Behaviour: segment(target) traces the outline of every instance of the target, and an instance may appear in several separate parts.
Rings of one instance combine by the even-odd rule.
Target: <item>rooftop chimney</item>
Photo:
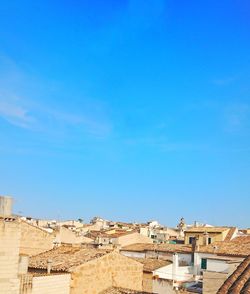
[[[47,274],[50,274],[51,273],[52,261],[53,260],[49,259],[47,261]]]
[[[6,217],[10,217],[12,214],[12,208],[13,198],[11,197],[4,196],[0,196],[0,216]]]
[[[209,236],[208,232],[204,232],[204,245],[209,245]]]

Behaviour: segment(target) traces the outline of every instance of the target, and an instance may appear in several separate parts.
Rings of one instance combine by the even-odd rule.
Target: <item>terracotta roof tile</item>
[[[170,264],[172,263],[171,261],[159,260],[160,259],[143,258],[132,258],[132,259],[137,261],[143,264],[143,271],[150,272],[154,271],[155,270]]]
[[[239,236],[241,237],[237,237],[230,241],[225,241],[215,242],[206,246],[200,246],[199,252],[206,253],[211,253],[221,255],[232,256],[247,257],[250,253],[250,236]]]
[[[120,250],[128,251],[132,251],[141,252],[150,251],[167,252],[171,253],[180,252],[178,253],[185,252],[190,252],[192,251],[192,247],[191,245],[177,244],[160,244],[142,243],[135,243],[137,244],[132,244],[124,247]]]
[[[249,291],[250,289],[250,254],[237,268],[232,274],[224,283],[220,288],[217,293],[218,294],[231,294],[235,293],[242,294],[250,293]]]
[[[100,293],[102,294],[150,294],[150,292],[146,292],[133,290],[120,288],[110,288],[102,292]],[[152,291],[151,294],[153,294]]]
[[[76,267],[93,259],[98,258],[110,252],[110,250],[95,249],[91,248],[86,248],[67,246],[62,246],[55,249],[53,249],[35,256],[31,257],[29,263],[29,268],[42,269],[47,269],[48,260],[51,260],[52,264],[51,271],[63,271],[70,272]]]

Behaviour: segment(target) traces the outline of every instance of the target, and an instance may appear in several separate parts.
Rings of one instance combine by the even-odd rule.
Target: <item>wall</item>
[[[116,252],[113,252],[106,255],[86,263],[78,267],[72,272],[71,283],[71,294],[96,294],[111,287],[118,287],[141,291],[142,289],[143,268],[142,264],[128,258],[127,258]]]
[[[132,244],[139,243],[153,243],[153,240],[151,238],[144,236],[137,232],[133,233],[119,237],[119,238],[112,239],[112,243],[114,244],[118,244],[122,246],[122,247],[125,246]]]
[[[189,238],[192,237],[196,237],[198,238],[197,245],[205,245],[204,242],[204,233],[194,233],[190,232],[190,233],[186,231],[185,234],[185,244],[189,244]],[[209,237],[211,238],[211,243],[219,241],[223,241],[225,238],[229,230],[230,229],[226,230],[221,233],[209,233]]]
[[[228,276],[228,274],[224,273],[208,272],[204,271],[203,274],[203,294],[212,294],[217,293],[217,291],[227,278]]]
[[[151,293],[153,292],[153,276],[152,272],[143,272],[143,279],[142,286],[143,284],[142,289],[143,291]]]
[[[64,274],[60,275],[55,275],[41,276],[33,277],[32,286],[32,290],[31,294],[69,294],[70,292],[70,274]]]
[[[18,273],[19,249],[20,237],[20,223],[17,221],[8,222],[3,219],[0,219],[0,293],[17,294],[19,293],[19,280],[17,275]]]
[[[173,290],[173,286],[171,281],[169,281],[161,279],[154,279],[153,282],[153,293],[162,294],[175,294],[177,293]]]
[[[227,273],[229,269],[228,263],[226,261],[210,259],[207,259],[207,271],[222,272],[223,272]]]
[[[38,254],[44,252],[53,248],[53,242],[55,238],[56,237],[52,234],[47,232],[39,228],[29,224],[22,220],[21,225],[21,235],[20,248],[20,252],[23,254],[28,254],[29,256]]]
[[[60,227],[56,233],[56,236],[55,241],[59,243],[59,244],[61,243],[74,244],[89,243],[93,242],[93,240],[89,238],[82,236],[77,236],[76,233],[64,227]]]
[[[120,253],[125,256],[135,258],[146,258],[146,253],[144,252],[128,251],[124,250],[120,250]]]

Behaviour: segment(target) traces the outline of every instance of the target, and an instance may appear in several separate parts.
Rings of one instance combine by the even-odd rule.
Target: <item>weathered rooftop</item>
[[[135,243],[137,244],[133,244],[123,247],[122,250],[127,251],[143,252],[148,251],[168,252],[171,253],[180,252],[178,253],[185,252],[190,252],[192,251],[192,247],[191,245],[177,244],[161,244],[141,243]]]
[[[250,254],[237,268],[228,278],[220,288],[217,293],[218,294],[234,294],[232,293],[245,294],[250,293]]]
[[[170,264],[173,262],[169,261],[156,259],[146,258],[132,258],[132,259],[137,261],[143,264],[143,271],[146,272],[151,272],[155,270]]]
[[[154,294],[150,292],[145,292],[132,290],[128,289],[116,288],[110,288],[106,290],[100,293],[103,294]]]
[[[136,233],[138,232],[135,230],[128,230],[130,231],[124,230],[114,230],[116,231],[112,233],[111,230],[106,230],[108,231],[91,231],[87,234],[86,235],[87,237],[92,238],[100,237],[105,238],[116,238],[131,234]]]
[[[82,264],[92,260],[100,257],[110,252],[110,250],[106,250],[89,248],[85,248],[66,246],[62,246],[55,249],[53,249],[35,256],[31,257],[29,263],[29,268],[42,269],[47,269],[48,261],[50,259],[52,263],[51,271],[61,271],[70,272],[76,267]]]
[[[193,227],[185,231],[185,233],[203,233],[207,232],[208,233],[221,233],[223,232],[232,229],[229,227],[207,227],[204,226],[200,227]]]
[[[215,242],[206,246],[200,246],[199,252],[206,253],[211,253],[220,255],[233,256],[245,257],[249,255],[250,253],[250,236],[241,236],[235,238],[230,241],[225,241]]]

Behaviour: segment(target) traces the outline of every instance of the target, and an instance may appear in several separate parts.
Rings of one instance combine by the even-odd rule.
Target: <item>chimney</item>
[[[208,232],[204,232],[204,243],[203,241],[204,245],[209,245],[209,236]]]
[[[177,280],[177,273],[179,264],[178,261],[178,254],[176,253],[173,254],[173,258],[172,273],[172,280],[175,281]]]
[[[52,261],[53,260],[49,259],[47,261],[47,274],[50,274],[51,273]]]
[[[13,201],[12,197],[4,196],[0,196],[0,216],[7,217],[13,216],[12,215],[12,205]]]

